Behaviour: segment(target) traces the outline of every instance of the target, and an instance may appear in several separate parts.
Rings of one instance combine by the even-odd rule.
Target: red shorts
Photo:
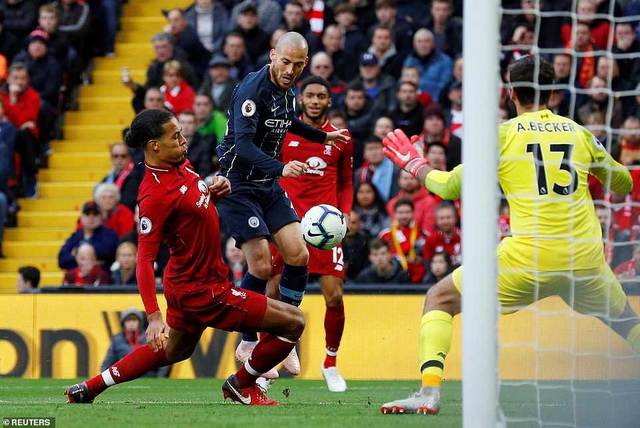
[[[251,291],[235,287],[231,282],[199,286],[197,289],[186,292],[173,289],[164,290],[168,306],[167,311],[167,323],[171,329],[186,332],[196,336],[200,335],[207,327],[229,331],[241,331],[252,332],[258,330],[263,320],[267,306],[267,300],[265,296]]]
[[[309,252],[309,263],[308,272],[312,275],[329,275],[336,276],[342,279],[345,279],[345,269],[343,257],[343,252],[341,244],[329,250],[320,250],[307,245]],[[284,260],[274,245],[270,245],[272,256],[272,275],[276,275],[281,274],[284,266]]]

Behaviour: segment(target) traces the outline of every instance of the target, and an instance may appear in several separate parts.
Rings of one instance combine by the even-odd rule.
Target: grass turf
[[[7,417],[55,417],[57,428],[72,427],[208,427],[313,428],[317,427],[362,428],[391,427],[430,427],[449,428],[462,426],[461,382],[448,381],[443,384],[442,397],[443,405],[439,416],[417,415],[383,415],[378,411],[381,403],[409,396],[420,384],[416,381],[350,381],[348,391],[342,394],[328,393],[324,381],[278,380],[271,388],[269,396],[280,401],[280,407],[249,407],[222,401],[221,380],[212,379],[179,380],[161,379],[141,379],[111,388],[90,405],[68,405],[62,391],[74,381],[45,379],[33,380],[3,378],[0,383],[0,419]],[[500,405],[507,418],[509,427],[524,428],[546,426],[564,426],[640,428],[640,384],[633,382],[541,382],[506,385],[501,387]]]
[[[111,388],[96,399],[92,405],[66,405],[63,389],[74,382],[48,379],[28,380],[4,378],[0,383],[0,417],[56,417],[56,428],[73,427],[244,427],[278,428],[291,427],[339,427],[343,428],[362,427],[458,427],[462,426],[461,386],[459,382],[446,382],[442,395],[446,403],[438,417],[419,415],[382,415],[379,410],[380,404],[394,399],[408,397],[420,384],[416,381],[350,381],[348,391],[342,394],[328,393],[324,381],[278,380],[267,394],[281,403],[279,407],[262,408],[243,406],[222,401],[221,380],[212,379],[179,380],[159,379],[141,379]]]

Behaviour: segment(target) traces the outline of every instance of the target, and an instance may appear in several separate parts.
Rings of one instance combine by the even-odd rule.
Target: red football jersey
[[[287,193],[300,217],[304,215],[309,208],[322,203],[333,205],[345,213],[350,213],[353,201],[353,143],[351,139],[346,143],[338,143],[339,151],[336,147],[315,143],[288,132],[283,143],[282,160],[285,164],[293,160],[305,162],[309,167],[306,173],[296,178],[280,178],[280,184]],[[326,120],[320,129],[326,132],[332,132],[338,130]]]
[[[178,167],[157,167],[145,164],[146,171],[139,189],[138,199],[140,223],[139,228],[139,245],[137,275],[139,288],[148,314],[158,310],[155,295],[155,283],[153,275],[153,266],[160,242],[164,241],[170,251],[170,258],[165,270],[163,284],[166,295],[173,289],[187,292],[203,285],[227,282],[229,271],[221,256],[219,217],[207,185],[187,160]]]
[[[430,260],[436,252],[446,252],[451,256],[452,264],[457,266],[462,263],[461,256],[462,258],[461,247],[461,229],[456,227],[451,237],[446,237],[439,228],[432,232],[428,232],[424,249],[424,260]]]

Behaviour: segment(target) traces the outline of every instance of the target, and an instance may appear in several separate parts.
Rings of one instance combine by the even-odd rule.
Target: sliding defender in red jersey
[[[176,363],[191,357],[205,327],[234,331],[267,332],[240,370],[226,380],[222,387],[224,397],[246,405],[277,405],[277,401],[269,400],[255,382],[258,377],[271,369],[288,355],[304,330],[304,316],[298,308],[234,286],[228,279],[228,268],[222,260],[218,213],[214,204],[232,191],[228,179],[218,176],[209,188],[185,158],[187,147],[179,123],[172,113],[164,110],[145,110],[134,119],[126,139],[128,147],[144,149],[146,172],[139,190],[138,200],[140,220],[137,279],[149,322],[146,334],[147,345],[138,348],[100,374],[85,382],[71,386],[65,392],[69,403],[89,403],[110,386],[135,379],[158,367]],[[164,274],[164,293],[167,303],[166,323],[158,306],[153,266],[161,240],[169,247],[171,255]]]
[[[280,183],[292,202],[297,214],[301,217],[313,206],[321,204],[330,204],[340,209],[347,219],[351,211],[354,193],[353,184],[353,145],[350,141],[342,145],[339,151],[336,147],[316,144],[288,132],[283,144],[282,162],[300,161],[307,165],[307,172],[296,178],[281,178]],[[324,324],[325,330],[326,355],[320,369],[331,392],[342,392],[346,390],[346,383],[336,368],[337,353],[343,333],[345,322],[343,299],[343,288],[345,273],[343,260],[342,245],[328,250],[321,250],[308,246],[309,254],[309,274],[318,278],[326,303],[326,308]],[[326,112],[331,105],[331,86],[325,79],[313,76],[304,80],[301,85],[300,104],[303,110],[300,120],[325,132],[332,132],[338,130],[329,121]],[[284,263],[279,253],[275,252],[272,274],[276,276],[270,282],[268,297],[277,297],[277,285]],[[284,360],[286,370],[297,375],[300,370],[296,354]]]

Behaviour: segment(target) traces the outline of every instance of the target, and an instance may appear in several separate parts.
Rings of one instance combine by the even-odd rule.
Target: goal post
[[[498,153],[499,97],[501,84],[499,69],[500,41],[499,35],[500,21],[500,4],[498,0],[465,0],[463,18],[464,83],[463,88],[464,140],[463,151],[464,171],[462,181],[462,195],[464,215],[462,237],[462,252],[464,262],[462,304],[462,378],[463,424],[464,428],[497,426],[499,409],[498,394],[498,342],[497,329],[498,315],[496,250],[498,238],[497,229],[499,194],[497,185]]]

